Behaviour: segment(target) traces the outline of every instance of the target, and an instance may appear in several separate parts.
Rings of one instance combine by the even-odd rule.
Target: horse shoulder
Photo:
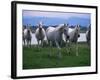
[[[26,28],[23,32],[23,35],[26,36],[27,34],[27,30]]]
[[[45,31],[42,27],[42,31],[41,36],[43,39],[46,35]]]
[[[39,33],[39,28],[37,28],[35,32],[35,36],[38,37]]]
[[[46,31],[46,35],[48,40],[54,41],[55,35],[55,30],[54,32],[55,28],[53,27],[48,27]]]
[[[69,40],[72,40],[74,37],[75,30],[73,29],[69,29],[68,33],[69,37]]]
[[[44,29],[42,28],[43,35],[45,35],[46,34]]]

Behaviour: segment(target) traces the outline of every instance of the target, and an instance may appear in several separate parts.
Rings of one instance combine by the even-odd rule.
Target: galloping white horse
[[[31,42],[32,34],[31,29],[28,27],[24,29],[23,32],[23,41],[25,46],[25,42],[29,48],[30,45],[31,47]]]
[[[46,35],[45,31],[42,26],[42,22],[40,22],[37,29],[36,28],[35,36],[37,40],[38,44],[38,48],[39,47],[39,43],[41,40],[41,46],[43,46],[43,41]]]
[[[89,23],[88,31],[87,29],[86,34],[87,44],[90,45],[90,44],[91,39],[90,41],[91,36],[90,38],[91,34],[91,28],[90,27],[91,25]]]
[[[61,58],[61,51],[60,44],[59,44],[62,40],[62,35],[64,31],[64,29],[66,26],[66,24],[61,24],[55,28],[53,27],[48,27],[46,31],[47,39],[50,43],[51,48],[52,46],[53,41],[56,45],[58,49],[58,54],[59,52],[58,57]],[[50,52],[50,54],[51,54],[51,53]]]
[[[70,43],[75,43],[76,44],[75,48],[76,46],[76,56],[78,56],[78,41],[77,43],[79,36],[80,38],[80,26],[79,25],[75,25],[77,26],[73,29],[69,28],[68,34],[69,36],[69,43],[71,47],[72,44]],[[71,49],[71,48],[70,47],[70,49]]]

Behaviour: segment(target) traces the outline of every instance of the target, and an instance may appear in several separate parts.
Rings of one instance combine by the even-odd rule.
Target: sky
[[[70,25],[75,25],[79,24],[83,26],[88,26],[86,25],[90,24],[91,20],[90,17],[91,19],[91,14],[87,13],[74,13],[70,12],[72,13],[66,12],[67,13],[63,12],[53,12],[39,11],[27,10],[23,10],[22,17],[23,25],[29,25],[29,24],[33,26],[34,25],[35,26],[40,22],[42,21],[43,25],[49,26],[52,25],[56,25],[66,23],[67,24],[68,23]]]

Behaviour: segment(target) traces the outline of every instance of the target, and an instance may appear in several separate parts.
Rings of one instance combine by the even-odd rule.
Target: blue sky
[[[74,25],[79,24],[83,26],[88,26],[86,25],[90,24],[91,20],[90,16],[91,18],[91,14],[87,13],[69,13],[65,12],[67,13],[61,12],[48,12],[44,11],[46,12],[41,11],[37,11],[27,10],[23,10],[22,18],[23,24],[24,25],[25,25],[29,24],[33,26],[33,25],[37,25],[41,20],[44,26],[45,25],[47,26],[52,25],[56,25],[60,24],[67,23],[70,25]]]

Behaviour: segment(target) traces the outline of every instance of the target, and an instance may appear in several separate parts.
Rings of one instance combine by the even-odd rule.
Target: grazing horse
[[[70,43],[75,43],[76,44],[75,48],[76,46],[76,56],[78,56],[78,41],[77,43],[79,36],[80,38],[80,26],[79,25],[75,25],[77,26],[73,29],[69,28],[68,34],[69,36],[69,43],[71,47],[72,44]],[[70,46],[69,49],[71,50]]]
[[[41,40],[41,46],[43,46],[43,41],[46,35],[44,28],[42,26],[42,22],[40,22],[37,29],[36,28],[35,36],[37,40],[38,44],[38,48],[39,47],[39,43]]]
[[[25,46],[25,42],[27,46],[30,47],[31,46],[31,42],[32,34],[31,29],[27,28],[26,27],[23,31],[23,41]]]
[[[91,30],[90,26],[92,25],[89,25],[88,30],[87,29],[86,34],[87,44],[90,45],[90,41],[91,35]]]
[[[56,45],[58,49],[58,54],[59,52],[58,57],[61,58],[61,51],[60,44],[59,44],[62,40],[62,35],[64,31],[64,29],[66,26],[66,24],[61,24],[56,27],[57,28],[52,27],[48,27],[46,31],[46,34],[48,42],[50,42],[50,46],[52,47],[52,45],[53,41]],[[51,51],[50,54],[51,56]]]

